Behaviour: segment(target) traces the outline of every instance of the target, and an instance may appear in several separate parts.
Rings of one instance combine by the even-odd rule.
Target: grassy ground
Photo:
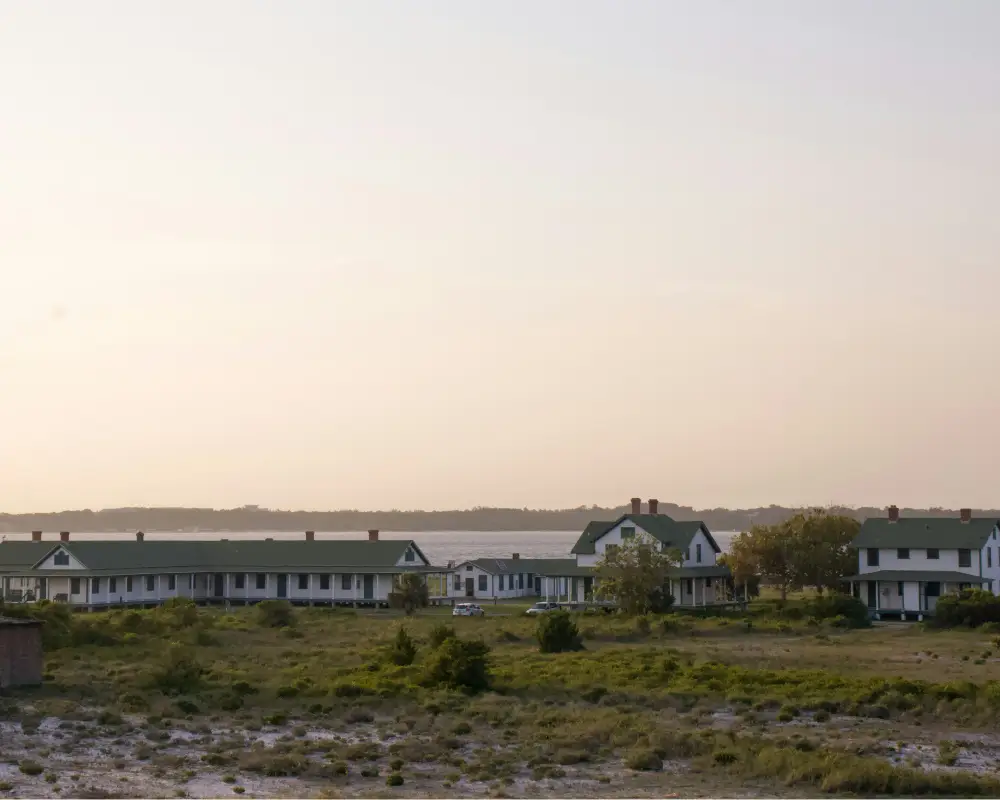
[[[815,794],[1000,795],[1000,741],[993,737],[1000,715],[997,637],[973,632],[930,632],[917,625],[848,630],[755,614],[750,627],[739,617],[700,619],[678,615],[636,619],[600,614],[577,617],[585,650],[542,655],[535,638],[536,621],[521,614],[527,603],[488,605],[486,618],[450,618],[450,610],[430,609],[411,618],[384,612],[300,608],[287,628],[270,627],[254,609],[223,611],[184,609],[104,613],[52,620],[44,686],[0,701],[0,796],[365,796],[664,796],[798,796]],[[490,687],[466,694],[431,678],[443,656],[432,640],[442,623],[452,625],[460,638],[489,644]],[[397,665],[387,655],[399,628],[404,626],[418,647],[414,663]]]

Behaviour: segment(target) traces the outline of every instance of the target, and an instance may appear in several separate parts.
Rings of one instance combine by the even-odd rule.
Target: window
[[[61,550],[54,554],[53,561],[54,565],[59,566],[68,566],[70,562],[68,553]]]
[[[992,569],[992,552],[991,548],[987,547],[986,549],[987,561],[987,567]]]
[[[411,562],[415,560],[415,555],[412,549],[408,548],[405,553],[404,558],[405,562]]]
[[[330,591],[330,574],[320,574],[320,591]]]
[[[903,598],[904,594],[904,583],[902,582],[898,582],[897,589],[899,597]]]
[[[686,584],[687,584],[686,588],[686,592],[693,595],[693,579],[686,579]]]
[[[351,575],[346,574],[342,576],[342,590],[352,590],[352,582]]]
[[[473,567],[470,563],[470,565],[467,565],[465,568],[466,571],[473,571]]]
[[[958,564],[960,568],[971,568],[971,551],[968,549],[958,549]]]
[[[168,577],[168,591],[176,591],[176,575],[171,573]]]
[[[460,575],[456,574],[454,576],[454,590],[460,591],[462,587],[462,580]]]
[[[634,538],[635,534],[635,527],[630,526],[626,526],[621,528],[621,537],[622,541],[625,541]]]
[[[70,593],[74,595],[79,594],[81,590],[81,583],[79,578],[72,578],[71,580]]]
[[[684,560],[689,562],[690,558],[690,548],[686,548],[684,552]]]
[[[522,573],[518,574],[518,588],[522,590],[524,589],[524,575],[525,574]]]
[[[265,590],[266,588],[267,577],[266,573],[257,573],[255,577],[255,585],[257,590]]]
[[[133,589],[133,581],[132,576],[126,576],[126,593],[132,593]]]
[[[876,548],[867,548],[867,566],[879,566],[879,550]]]
[[[113,594],[117,592],[117,577],[109,577],[109,593]]]
[[[696,559],[697,563],[701,563],[702,559],[702,546],[699,542],[696,546]]]
[[[909,548],[897,548],[897,558],[900,560],[908,560],[910,556]]]
[[[308,590],[309,586],[309,574],[298,574],[298,590]]]
[[[98,594],[100,591],[100,579],[95,577],[91,579],[91,594]]]
[[[926,552],[927,552],[927,559],[934,560],[939,559],[939,550],[936,548],[928,548]]]
[[[150,592],[154,591],[155,587],[155,579],[153,575],[145,575],[146,592]]]
[[[478,581],[479,591],[484,592],[488,591],[488,577],[485,575],[479,575]]]

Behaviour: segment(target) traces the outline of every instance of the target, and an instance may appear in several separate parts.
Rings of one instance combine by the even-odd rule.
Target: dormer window
[[[621,529],[621,537],[622,541],[625,541],[634,538],[636,529],[631,526],[625,527],[624,525]]]
[[[701,564],[702,560],[702,546],[699,542],[696,546],[696,562]]]
[[[68,566],[70,563],[69,554],[64,551],[60,550],[54,554],[53,561],[54,565],[59,566]]]
[[[413,550],[408,548],[405,553],[404,560],[407,562],[411,562],[415,560],[415,556]]]

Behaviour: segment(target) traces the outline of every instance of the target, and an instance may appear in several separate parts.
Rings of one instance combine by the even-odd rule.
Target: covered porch
[[[673,595],[675,606],[690,608],[704,607],[729,602],[726,586],[731,576],[730,568],[722,565],[713,565],[698,567],[682,567],[672,570],[669,575],[669,592]]]
[[[842,580],[849,583],[852,595],[866,603],[870,615],[875,619],[923,620],[924,616],[933,615],[939,597],[971,587],[981,587],[990,581],[978,575],[954,571],[928,571],[878,570],[847,577]]]

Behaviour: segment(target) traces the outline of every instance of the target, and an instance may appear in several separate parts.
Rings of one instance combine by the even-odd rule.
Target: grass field
[[[534,635],[537,621],[522,615],[526,604],[498,604],[483,618],[451,618],[447,609],[429,609],[409,619],[395,613],[299,608],[287,627],[272,627],[254,608],[229,612],[188,608],[62,616],[49,623],[45,685],[0,700],[0,795],[25,797],[292,796],[664,796],[799,796],[816,794],[1000,796],[1000,740],[995,735],[1000,709],[998,637],[974,632],[933,632],[912,624],[845,630],[814,622],[773,619],[763,615],[701,619],[678,615],[635,619],[603,614],[577,616],[584,650],[542,655]],[[465,693],[440,678],[449,671],[441,624],[452,626],[459,638],[488,644],[489,687]],[[418,646],[413,663],[393,664],[391,644],[402,626]]]

